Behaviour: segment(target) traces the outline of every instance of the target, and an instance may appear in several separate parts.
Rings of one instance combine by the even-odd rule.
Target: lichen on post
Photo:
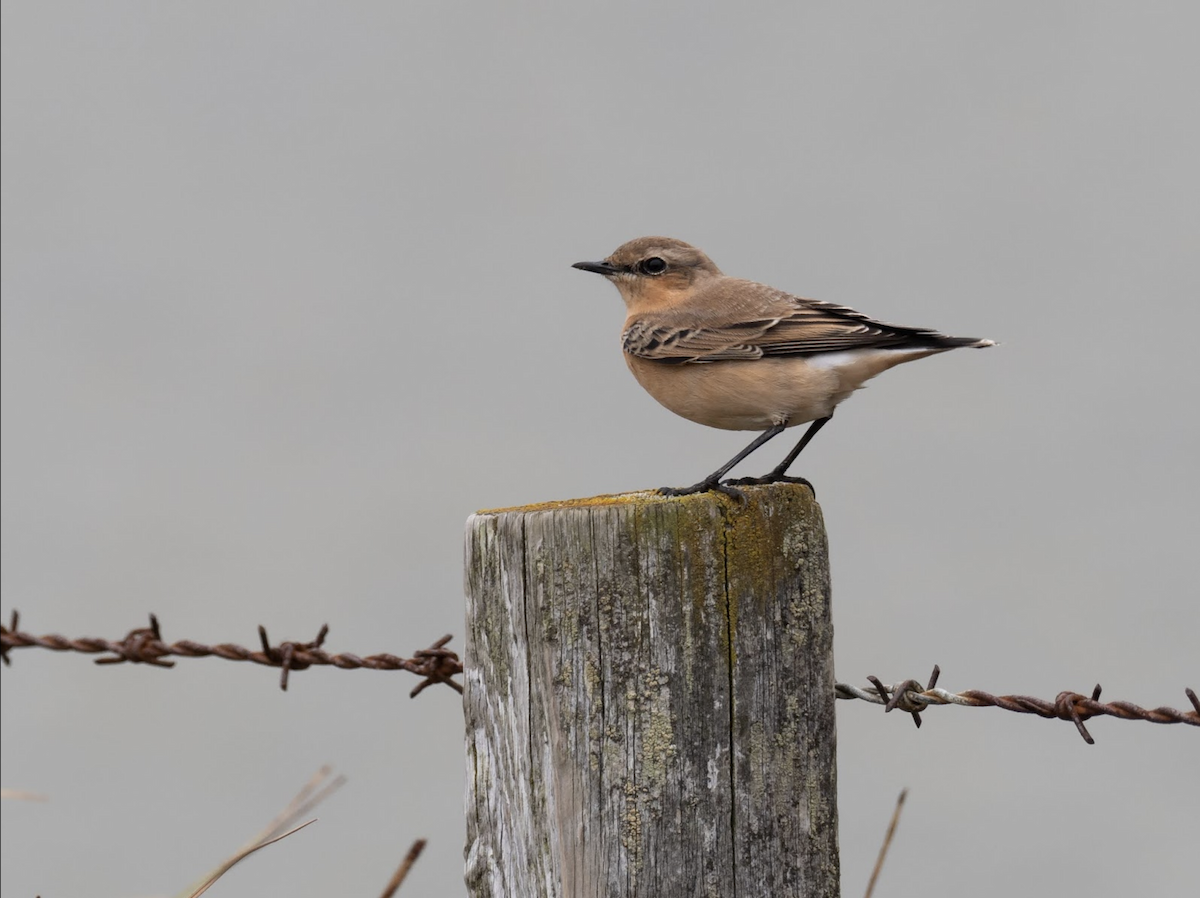
[[[834,695],[827,545],[820,510],[806,487],[782,484],[747,489],[745,505],[715,493],[672,498],[640,493],[479,513],[468,521],[466,555],[467,883],[471,896],[835,896],[838,892]]]

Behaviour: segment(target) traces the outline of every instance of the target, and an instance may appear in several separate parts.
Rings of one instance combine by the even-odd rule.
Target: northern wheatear
[[[929,329],[882,324],[848,307],[801,298],[759,283],[726,276],[702,251],[682,241],[661,237],[641,237],[625,243],[601,262],[576,262],[573,267],[603,275],[617,287],[629,311],[621,338],[626,362],[641,386],[666,408],[697,423],[728,430],[763,430],[759,436],[726,464],[692,487],[659,489],[666,496],[716,490],[741,498],[734,485],[809,481],[785,475],[788,468],[842,402],[869,379],[898,364],[961,347],[983,348],[995,345],[994,341],[946,336]],[[812,422],[796,446],[777,467],[764,477],[721,480],[739,462],[786,428]]]

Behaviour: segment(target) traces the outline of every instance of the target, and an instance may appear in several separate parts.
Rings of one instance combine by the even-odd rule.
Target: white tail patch
[[[917,358],[944,351],[943,349],[927,349],[897,348],[895,349],[858,349],[826,353],[818,353],[808,357],[809,364],[816,368],[838,370],[853,368],[861,366],[868,370],[881,371],[908,360]]]

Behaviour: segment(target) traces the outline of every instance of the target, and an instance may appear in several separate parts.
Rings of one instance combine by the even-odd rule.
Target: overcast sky
[[[1194,3],[508,3],[3,3],[3,602],[31,632],[118,638],[156,611],[169,638],[254,644],[259,622],[277,639],[308,639],[327,621],[331,651],[410,653],[450,631],[462,647],[462,524],[474,509],[696,482],[750,439],[676,419],[640,390],[619,356],[623,305],[609,284],[568,267],[645,233],[675,236],[702,246],[725,271],[902,323],[1002,341],[999,349],[948,354],[889,372],[843,406],[795,468],[817,484],[831,539],[838,678],[922,679],[939,662],[943,687],[1044,696],[1104,684],[1104,698],[1187,708],[1184,686],[1200,687],[1196,566],[1200,375],[1190,341],[1200,329],[1200,119],[1196,111],[1200,15]],[[270,669],[197,659],[162,672],[25,649],[2,674],[3,786],[46,793],[48,804],[4,802],[0,884],[7,895],[167,895],[181,888],[263,826],[322,762],[350,777],[312,827],[242,863],[222,883],[222,894],[377,894],[413,838],[431,840],[403,893],[463,895],[463,726],[458,696],[437,688],[410,702],[411,675],[320,670],[297,674],[284,695]],[[931,709],[921,730],[870,705],[838,705],[842,870],[845,895],[861,895],[897,792],[912,790],[878,895],[1184,895],[1193,881],[1200,814],[1199,730],[1099,719],[1087,747],[1070,724],[965,708]],[[774,445],[744,471],[761,474],[787,449]]]

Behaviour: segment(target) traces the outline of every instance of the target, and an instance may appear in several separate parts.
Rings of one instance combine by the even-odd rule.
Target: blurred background
[[[831,537],[838,679],[924,677],[939,662],[944,687],[1042,696],[1104,684],[1104,698],[1187,708],[1184,686],[1200,687],[1196,563],[1200,375],[1191,341],[1200,328],[1200,121],[1195,112],[1200,14],[1192,3],[522,3],[3,3],[3,614],[17,607],[29,632],[118,638],[156,611],[168,638],[254,645],[259,622],[277,639],[308,640],[328,621],[328,650],[408,655],[450,631],[463,646],[462,529],[475,509],[695,482],[733,454],[750,436],[700,428],[661,409],[632,380],[618,350],[624,308],[611,285],[568,267],[645,233],[679,237],[704,248],[724,270],[889,320],[1002,341],[997,350],[953,353],[892,371],[847,403],[795,468],[816,483]],[[2,891],[14,895],[165,895],[182,888],[264,825],[322,762],[350,777],[310,828],[244,861],[219,884],[220,894],[377,894],[414,838],[430,839],[402,894],[463,894],[463,726],[459,696],[439,687],[409,701],[410,674],[310,669],[281,694],[276,670],[200,659],[165,672],[28,649],[2,675],[3,786],[48,794],[49,803],[3,802]],[[1200,814],[1197,730],[1097,718],[1087,747],[1071,725],[979,709],[931,709],[919,733],[905,716],[846,701],[838,705],[842,869],[845,895],[861,895],[899,789],[912,790],[877,895],[1187,895]],[[773,444],[736,473],[763,473],[787,450]]]

